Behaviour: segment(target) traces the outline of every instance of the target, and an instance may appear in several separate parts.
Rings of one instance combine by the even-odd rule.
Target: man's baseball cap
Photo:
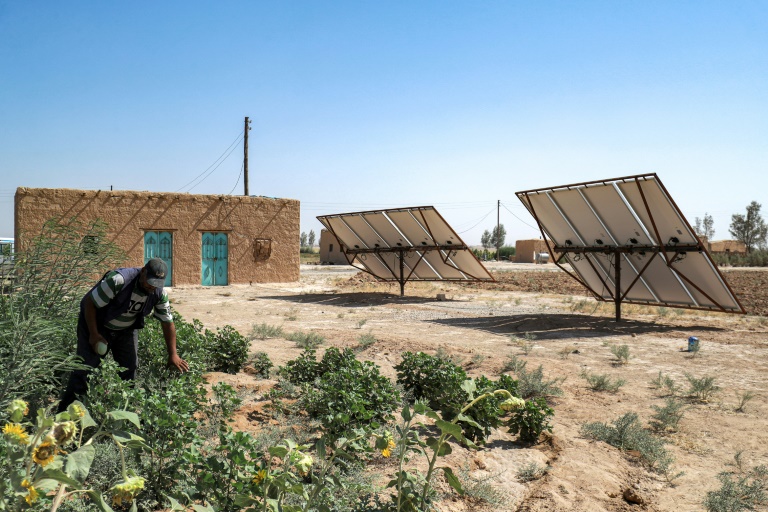
[[[160,288],[164,286],[167,273],[167,265],[161,258],[151,258],[145,265],[147,283],[153,287]]]

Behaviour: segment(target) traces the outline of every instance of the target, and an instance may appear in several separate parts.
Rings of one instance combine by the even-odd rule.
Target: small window
[[[329,248],[329,252],[333,252],[334,249],[334,245],[332,244],[330,244]]]
[[[253,256],[255,262],[261,261],[265,261],[269,259],[271,255],[271,239],[256,239],[254,242]]]

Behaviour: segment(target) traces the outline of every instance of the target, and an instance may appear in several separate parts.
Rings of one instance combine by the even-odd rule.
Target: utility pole
[[[497,216],[496,239],[496,262],[500,261],[500,254],[499,256],[500,248],[500,200],[497,200]]]
[[[244,160],[243,164],[244,170],[244,195],[247,196],[249,195],[249,185],[248,162],[248,133],[250,129],[250,122],[249,117],[245,117],[244,125]]]

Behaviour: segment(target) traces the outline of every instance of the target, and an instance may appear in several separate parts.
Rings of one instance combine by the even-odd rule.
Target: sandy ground
[[[748,467],[768,463],[766,422],[768,322],[762,317],[625,306],[623,323],[614,323],[612,306],[597,303],[575,288],[562,285],[563,294],[504,290],[505,286],[464,286],[447,283],[408,283],[404,298],[393,285],[373,283],[350,267],[302,265],[300,282],[293,283],[210,287],[176,287],[170,291],[172,306],[188,320],[198,318],[208,329],[230,324],[246,336],[256,324],[280,325],[286,332],[315,330],[326,338],[325,346],[356,347],[362,334],[372,334],[378,340],[357,357],[375,362],[392,379],[402,351],[434,352],[441,348],[458,357],[469,374],[498,377],[509,355],[527,360],[529,370],[543,364],[546,378],[565,377],[563,397],[555,399],[554,435],[535,447],[521,447],[508,433],[496,432],[486,447],[476,452],[456,448],[447,460],[452,467],[468,469],[474,478],[486,478],[508,497],[508,505],[495,510],[548,511],[699,511],[706,492],[720,487],[715,475],[734,468],[728,465],[739,450]],[[664,477],[648,472],[632,456],[607,445],[583,438],[578,431],[585,422],[613,420],[632,410],[647,424],[653,405],[664,406],[664,399],[649,383],[662,370],[687,390],[686,373],[695,377],[714,376],[721,390],[709,403],[689,402],[678,432],[667,434],[668,448],[676,459],[675,468],[686,473],[669,484]],[[270,383],[243,373],[233,376],[213,376],[237,387],[256,390],[238,413],[236,428],[258,431],[263,417],[252,414]],[[491,262],[488,267],[500,281],[523,276],[531,289],[540,289],[536,280],[550,277],[554,267]],[[301,353],[293,342],[277,338],[252,341],[251,350],[266,352],[277,367]],[[626,379],[626,384],[615,394],[592,391],[580,375],[584,370]],[[517,479],[518,469],[532,461],[549,468],[544,477],[524,484]],[[609,345],[629,345],[633,357],[627,365],[617,366]],[[441,511],[478,510],[468,500],[446,499],[441,504]],[[528,333],[535,336],[535,345],[527,356],[510,338]],[[694,358],[686,350],[688,335],[700,338],[701,350]],[[739,393],[755,393],[744,412],[735,412]],[[625,500],[631,491],[640,504]]]

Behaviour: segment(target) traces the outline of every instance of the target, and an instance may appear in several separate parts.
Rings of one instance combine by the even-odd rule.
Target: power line
[[[511,214],[521,222],[527,226],[532,228],[533,229],[538,230],[538,228],[533,226],[529,224],[519,217],[508,208],[505,204],[501,203],[507,211]]]
[[[461,234],[465,233],[471,230],[481,223],[486,217],[492,213],[493,213],[493,209],[488,212],[475,224],[471,227],[460,232],[458,233]]]
[[[242,177],[244,169],[244,162],[241,166],[241,170],[237,180],[233,188],[229,193],[228,195],[232,195],[232,194],[236,188],[239,183],[240,179],[240,177]]]
[[[222,162],[232,153],[233,148],[240,140],[244,133],[244,129],[238,135],[235,140],[212,164],[193,179],[175,191],[175,192],[179,192],[191,185],[207,172],[213,167],[216,166],[211,172],[215,171]],[[202,178],[201,182],[208,177],[210,173]],[[224,157],[225,153],[228,156]],[[224,160],[221,160],[223,156]],[[219,163],[217,166],[217,161]]]

